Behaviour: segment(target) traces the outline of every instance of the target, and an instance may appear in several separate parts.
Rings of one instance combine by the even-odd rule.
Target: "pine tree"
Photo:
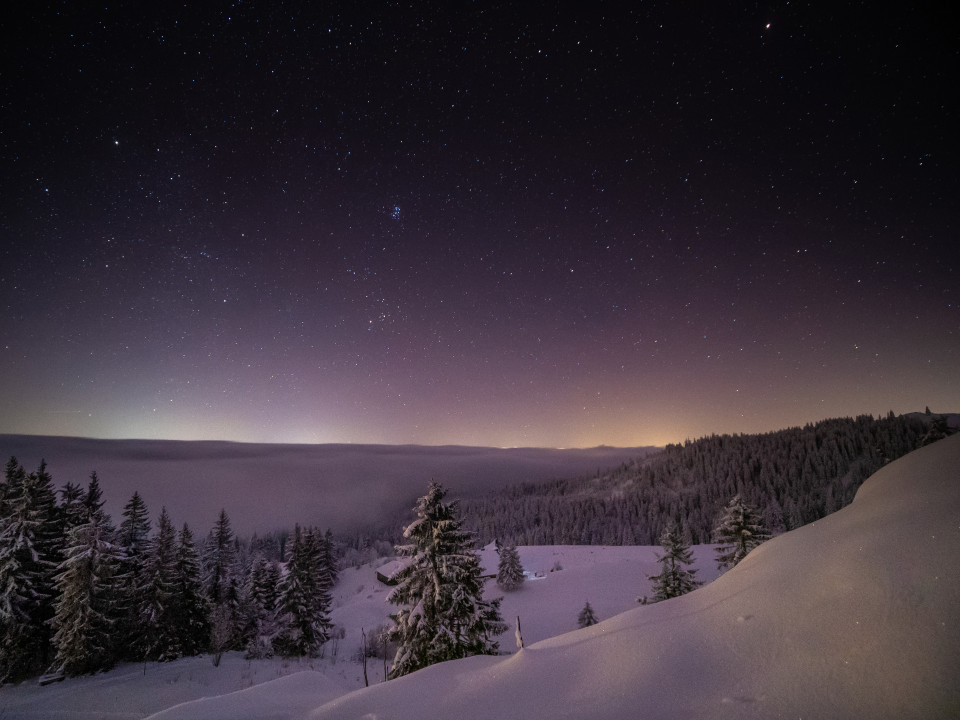
[[[516,546],[512,544],[500,546],[497,580],[498,585],[505,591],[514,591],[522,587],[525,580],[523,569]]]
[[[64,536],[68,537],[72,529],[86,522],[86,507],[84,503],[84,490],[78,485],[68,481],[61,490],[60,512],[64,530]]]
[[[716,549],[718,569],[731,568],[738,564],[752,550],[770,537],[769,533],[763,525],[762,517],[756,509],[744,502],[738,493],[726,507],[714,531],[715,541],[721,546]]]
[[[57,651],[55,666],[62,672],[72,675],[94,672],[109,667],[114,660],[115,650],[112,634],[114,594],[113,581],[121,553],[113,541],[114,531],[102,513],[93,513],[88,523],[74,528],[70,535],[66,555],[57,578],[59,597],[53,622],[55,633],[53,639]]]
[[[194,544],[193,537],[188,525],[184,525],[178,536],[175,563],[175,587],[173,612],[175,632],[181,654],[187,656],[192,656],[204,651],[210,645],[210,627],[208,606],[203,590],[200,561]]]
[[[483,600],[483,583],[478,555],[472,550],[472,537],[462,529],[456,502],[444,503],[445,489],[437,483],[431,483],[427,494],[419,499],[416,509],[417,519],[405,529],[404,535],[411,543],[398,547],[398,551],[411,559],[409,564],[397,574],[398,585],[388,598],[401,609],[391,617],[395,624],[391,636],[399,645],[391,671],[392,677],[399,677],[437,662],[479,654],[496,654],[499,644],[493,639],[507,629],[499,613],[500,600]]]
[[[597,624],[598,620],[588,600],[578,616],[578,628],[584,628]]]
[[[110,527],[112,532],[114,530],[111,519],[103,510],[105,502],[102,497],[102,491],[99,484],[99,478],[94,470],[91,474],[87,490],[82,501],[84,508],[82,525],[87,523],[92,516],[96,516],[98,523],[105,527]]]
[[[681,596],[699,587],[702,583],[694,578],[697,570],[684,567],[692,564],[692,552],[689,545],[679,530],[671,524],[664,532],[661,537],[661,545],[664,551],[664,555],[657,555],[657,560],[661,566],[661,572],[657,575],[647,578],[653,582],[653,601],[655,602]]]
[[[246,649],[248,658],[260,658],[273,656],[273,644],[278,634],[277,601],[278,594],[275,579],[268,564],[261,553],[257,553],[254,558],[247,584],[246,593],[248,600],[248,615],[245,619],[245,635],[249,638]]]
[[[120,640],[121,654],[128,660],[141,660],[146,650],[146,638],[142,635],[140,614],[145,602],[144,591],[150,524],[148,508],[138,492],[134,492],[123,511],[123,517],[118,534],[118,544],[123,553],[117,576],[118,608],[118,621],[116,632]]]
[[[339,567],[336,555],[332,531],[328,528],[323,536],[321,556],[321,564],[325,569],[330,591],[337,584],[339,577]]]
[[[138,606],[139,625],[144,659],[166,661],[176,659],[182,652],[176,619],[177,562],[176,533],[164,506],[158,519],[157,534],[150,540],[144,560],[142,597]]]
[[[236,556],[236,550],[230,522],[226,512],[222,509],[216,523],[207,540],[204,559],[204,587],[210,607],[212,637],[218,646],[219,652],[233,648],[236,644],[240,622],[238,603],[239,599],[238,580],[233,573]]]
[[[53,603],[55,592],[55,573],[62,556],[62,526],[51,479],[43,462],[37,472],[28,475],[12,457],[7,466],[0,510],[0,680],[22,677],[47,663],[50,640],[49,623],[53,615]]]
[[[290,551],[290,558],[287,564],[286,574],[282,582],[280,603],[281,611],[280,623],[281,630],[277,639],[277,649],[282,655],[317,656],[322,645],[329,639],[331,625],[328,614],[330,605],[330,592],[320,587],[320,556],[316,536],[310,532],[303,533],[296,525]]]

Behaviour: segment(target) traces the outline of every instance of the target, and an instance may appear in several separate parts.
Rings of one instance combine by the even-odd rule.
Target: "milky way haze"
[[[956,148],[958,49],[950,21],[915,8],[843,10],[844,4],[752,3],[581,3],[573,13],[537,3],[203,3],[186,8],[150,3],[32,3],[2,20],[0,231],[0,432],[120,437],[277,441],[566,446],[658,444],[711,433],[772,430],[831,416],[960,407]]]

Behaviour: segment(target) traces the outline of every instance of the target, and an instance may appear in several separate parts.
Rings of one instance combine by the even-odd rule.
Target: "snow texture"
[[[595,718],[760,718],[783,717],[854,718],[956,718],[960,712],[960,533],[960,435],[917,451],[879,471],[863,485],[852,505],[820,521],[766,542],[716,582],[682,597],[632,610],[591,627],[530,645],[508,658],[477,657],[430,667],[418,673],[334,700],[306,717],[316,720],[339,718]]]
[[[6,718],[140,718],[169,707],[158,718],[304,719],[343,718],[645,718],[960,718],[960,435],[922,449],[884,468],[865,483],[851,506],[820,521],[768,541],[719,579],[685,596],[652,605],[637,606],[636,595],[648,593],[657,547],[519,547],[528,580],[520,591],[505,594],[502,610],[506,619],[521,615],[526,648],[504,657],[479,656],[436,665],[397,680],[363,689],[358,665],[345,660],[281,665],[278,660],[250,662],[231,652],[216,670],[207,658],[189,658],[172,663],[122,666],[96,677],[73,678],[42,688],[33,683],[0,688],[0,715]],[[357,647],[360,624],[370,632],[392,608],[384,601],[389,589],[376,581],[373,567],[346,568],[334,593],[332,620],[348,629],[344,647]],[[708,582],[716,577],[712,546],[693,546],[698,577]],[[588,598],[602,623],[574,632],[577,614]],[[485,569],[496,568],[496,555],[491,545],[480,553]],[[376,682],[377,660],[371,659],[371,682]],[[203,695],[219,697],[172,706]],[[500,594],[491,580],[486,590]]]

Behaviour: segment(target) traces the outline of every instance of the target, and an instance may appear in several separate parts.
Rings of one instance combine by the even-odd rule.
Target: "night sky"
[[[115,437],[567,447],[664,444],[713,433],[768,431],[834,416],[960,409],[960,250],[958,244],[958,47],[954,23],[925,8],[836,3],[577,3],[385,3],[272,2],[118,3],[28,3],[0,20],[0,432]]]

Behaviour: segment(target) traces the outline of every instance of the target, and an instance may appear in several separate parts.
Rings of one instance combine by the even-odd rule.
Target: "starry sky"
[[[113,3],[30,3],[0,21],[0,432],[101,437],[568,447],[665,444],[712,433],[762,432],[836,416],[960,409],[960,252],[957,241],[957,44],[952,24],[929,8],[827,2],[696,3],[294,2]]]

